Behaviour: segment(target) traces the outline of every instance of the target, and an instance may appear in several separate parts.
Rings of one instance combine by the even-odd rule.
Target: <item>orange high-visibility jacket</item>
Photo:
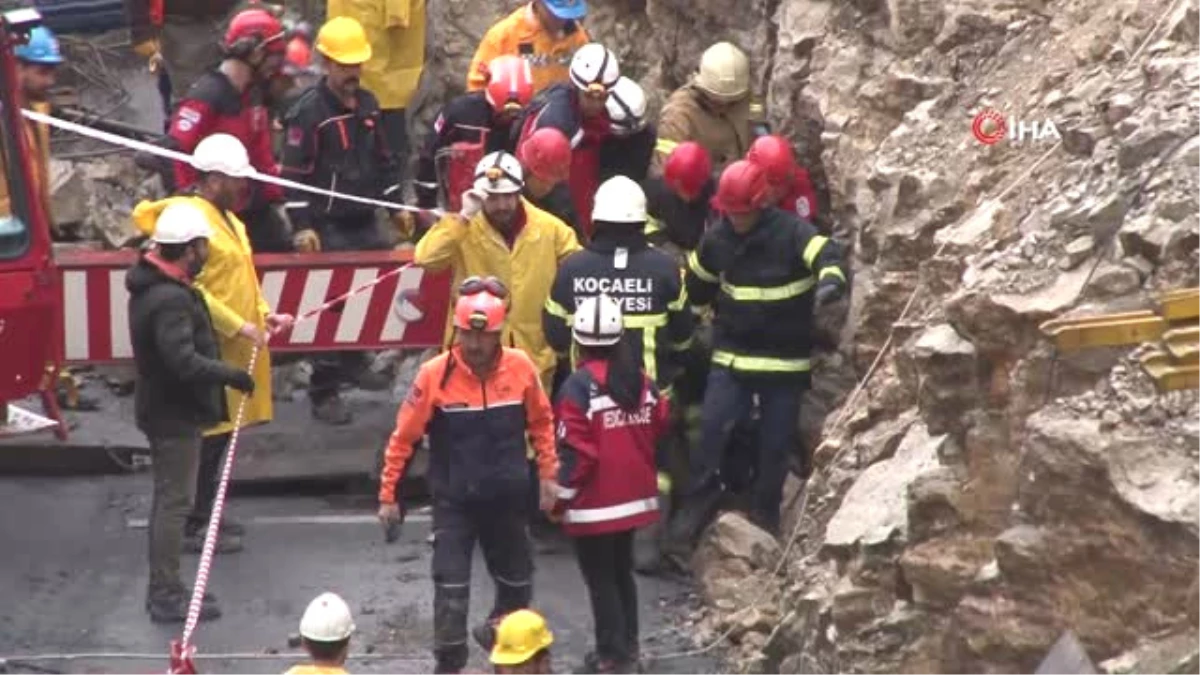
[[[590,38],[582,25],[570,21],[563,36],[555,36],[547,32],[535,15],[531,4],[525,4],[491,27],[485,35],[471,62],[467,78],[467,91],[483,90],[488,80],[485,68],[492,59],[502,55],[519,55],[530,64],[535,92],[541,91],[552,84],[569,81],[569,65],[575,50],[589,42]]]
[[[555,446],[552,408],[539,379],[539,371],[523,350],[503,347],[495,370],[481,381],[464,361],[457,346],[423,364],[397,415],[397,422],[386,449],[379,493],[380,503],[396,503],[396,487],[419,439],[429,433],[430,461],[427,478],[434,493],[440,498],[455,500],[487,500],[528,494],[527,437],[532,440],[541,480],[554,480],[560,467]]]

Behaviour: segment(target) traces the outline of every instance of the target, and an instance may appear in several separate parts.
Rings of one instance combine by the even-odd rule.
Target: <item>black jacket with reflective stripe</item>
[[[819,280],[833,277],[835,281],[844,283],[839,245],[819,234],[810,223],[789,212],[771,207],[763,211],[760,220],[747,235],[736,234],[727,218],[722,218],[704,235],[698,248],[690,255],[686,279],[688,295],[694,304],[702,306],[714,303],[713,346],[715,363],[722,352],[740,359],[779,360],[797,362],[810,356],[815,289]],[[806,375],[807,367],[776,368],[745,361],[733,365],[734,370],[797,376]]]
[[[661,387],[669,386],[678,373],[680,352],[687,347],[693,332],[694,318],[688,306],[680,268],[672,256],[648,245],[642,233],[606,233],[607,225],[601,225],[594,240],[585,249],[570,256],[560,266],[543,313],[543,327],[548,343],[560,354],[568,354],[572,343],[571,319],[579,298],[606,293],[620,302],[624,313],[627,343],[641,361],[647,374]]]

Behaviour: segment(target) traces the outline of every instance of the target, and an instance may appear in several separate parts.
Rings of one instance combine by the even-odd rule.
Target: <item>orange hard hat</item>
[[[776,185],[789,183],[793,178],[796,166],[792,145],[780,135],[765,135],[756,139],[749,149],[746,159],[760,167],[766,175],[768,181]]]
[[[764,171],[755,164],[746,160],[739,160],[729,165],[724,171],[719,180],[715,200],[715,206],[726,213],[735,215],[748,213],[763,208],[767,203],[768,182]]]
[[[664,163],[663,171],[664,181],[671,190],[687,198],[693,198],[699,194],[709,179],[712,169],[712,163],[708,151],[697,142],[690,141],[678,144],[671,152]]]
[[[569,175],[572,151],[570,142],[562,131],[553,127],[544,127],[533,132],[518,148],[518,158],[527,172],[547,181],[558,182],[566,179]]]
[[[480,330],[488,332],[495,332],[500,330],[506,318],[505,300],[486,289],[478,292],[461,295],[456,302],[454,324],[459,330]]]
[[[522,108],[528,104],[533,96],[533,80],[529,64],[525,59],[514,55],[504,55],[495,58],[487,64],[488,83],[485,89],[485,97],[495,112],[501,112],[507,109]]]

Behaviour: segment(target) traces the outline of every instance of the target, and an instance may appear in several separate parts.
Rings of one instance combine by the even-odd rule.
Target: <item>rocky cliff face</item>
[[[659,97],[686,79],[705,45],[728,38],[749,51],[771,122],[798,143],[802,159],[825,175],[834,229],[852,246],[857,285],[839,352],[823,355],[801,425],[816,457],[808,486],[790,485],[785,541],[777,545],[732,514],[715,524],[695,560],[710,609],[691,627],[699,645],[726,635],[738,666],[747,671],[1031,671],[1063,631],[1072,630],[1107,671],[1196,669],[1199,404],[1195,392],[1160,393],[1127,348],[1056,354],[1037,326],[1055,315],[1151,308],[1154,291],[1195,285],[1198,271],[1197,163],[1200,159],[1196,0],[885,0],[825,1],[593,0],[589,31],[616,49],[628,72]],[[465,0],[437,3],[435,68],[457,86],[477,38],[505,7]],[[1010,126],[1051,121],[1060,134],[983,144],[972,136],[972,119],[987,107],[1004,113]]]

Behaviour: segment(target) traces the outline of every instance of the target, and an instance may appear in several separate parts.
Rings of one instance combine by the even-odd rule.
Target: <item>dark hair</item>
[[[640,407],[644,382],[643,372],[624,336],[617,344],[609,346],[592,346],[578,345],[581,357],[606,361],[608,365],[606,388],[609,394],[619,407],[627,411],[632,411]]]
[[[323,661],[328,662],[338,660],[351,639],[348,637],[342,640],[329,642],[323,641],[317,641],[306,638],[303,639],[304,646],[312,658],[316,661]]]
[[[186,253],[193,242],[185,243],[163,243],[157,244],[157,249],[160,257],[166,261],[173,262],[180,260]]]

